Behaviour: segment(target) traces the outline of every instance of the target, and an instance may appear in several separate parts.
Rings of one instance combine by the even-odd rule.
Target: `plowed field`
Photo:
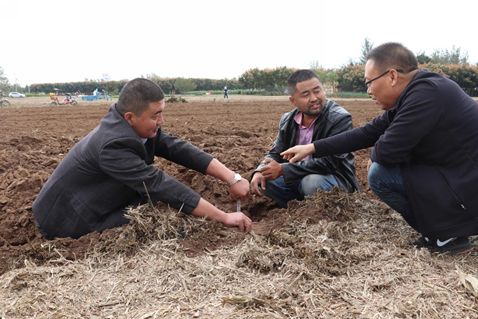
[[[9,269],[21,266],[25,258],[30,258],[40,263],[49,257],[38,253],[37,247],[45,242],[37,230],[32,218],[31,205],[42,185],[71,147],[98,124],[99,120],[108,111],[108,103],[102,103],[49,107],[40,99],[24,99],[20,101],[16,100],[12,108],[0,108],[0,274]],[[251,101],[219,101],[195,102],[180,104],[169,104],[166,108],[164,130],[188,140],[216,157],[230,168],[248,177],[268,148],[276,135],[278,123],[281,114],[292,109],[286,97]],[[226,187],[212,179],[159,159],[156,164],[169,174],[190,185],[213,203],[230,211],[234,209],[234,204],[229,198]],[[355,125],[361,125],[381,111],[369,101],[346,100],[341,102],[353,115]],[[249,202],[244,204],[243,210],[259,219],[268,217],[266,212],[270,207],[268,201],[261,198],[251,198]],[[60,242],[68,248],[68,254],[80,257],[96,234],[92,234],[90,240],[76,241],[65,239]],[[357,152],[357,169],[360,180],[366,190],[366,151]],[[194,250],[201,251],[202,247],[195,244]]]

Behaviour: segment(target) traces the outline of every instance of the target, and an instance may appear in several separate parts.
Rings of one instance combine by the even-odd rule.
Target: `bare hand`
[[[305,157],[314,153],[315,151],[315,147],[313,143],[305,145],[298,145],[288,149],[280,154],[284,159],[289,161],[291,163],[295,163],[300,161],[305,158]]]
[[[236,227],[242,232],[250,232],[252,227],[252,222],[249,217],[248,217],[241,212],[235,212],[233,213],[227,213],[223,222],[223,224],[229,227]]]
[[[232,198],[235,199],[244,198],[248,196],[250,187],[249,182],[249,181],[243,178],[241,180],[230,187],[229,192]]]
[[[370,169],[370,165],[371,166],[373,162],[372,162],[370,158],[367,163],[367,173]]]
[[[251,181],[251,188],[253,193],[261,196],[264,194],[262,192],[265,190],[266,186],[266,180],[262,174],[261,172],[256,172],[253,176],[252,180]]]
[[[282,175],[283,171],[282,165],[270,158],[267,158],[262,162],[266,164],[260,171],[260,172],[265,179],[269,180],[273,180]]]

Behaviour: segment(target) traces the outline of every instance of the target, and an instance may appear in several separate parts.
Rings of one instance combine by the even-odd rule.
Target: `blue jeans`
[[[390,207],[402,215],[402,216],[411,227],[418,231],[416,220],[412,213],[409,201],[404,186],[400,168],[399,166],[384,166],[374,162],[370,167],[368,174],[368,183],[373,192],[385,203]]]
[[[303,200],[305,196],[311,195],[320,190],[328,191],[338,186],[338,182],[333,175],[328,175],[310,174],[299,180],[291,185],[287,185],[284,180],[283,175],[274,180],[267,181],[266,186],[265,195],[276,201],[277,205],[283,208],[287,208],[287,202],[294,199]]]

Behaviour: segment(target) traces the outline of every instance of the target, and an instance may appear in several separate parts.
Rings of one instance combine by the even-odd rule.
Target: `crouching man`
[[[350,114],[343,108],[333,101],[326,98],[324,90],[318,77],[312,70],[298,70],[289,77],[288,82],[289,99],[294,109],[282,115],[279,125],[279,131],[272,148],[255,171],[251,183],[252,192],[259,195],[264,194],[274,200],[278,206],[285,208],[290,200],[297,199],[302,200],[304,196],[311,195],[320,190],[328,191],[336,187],[348,192],[356,191],[358,187],[355,175],[354,156],[350,152],[325,156],[308,156],[296,163],[291,163],[283,159],[280,153],[296,145],[308,144],[318,140],[344,132],[352,129],[352,119]]]
[[[153,165],[154,157],[159,156],[199,172],[213,176],[228,184],[231,196],[235,198],[247,197],[249,190],[249,182],[206,153],[185,141],[167,134],[161,130],[165,105],[164,94],[161,88],[153,82],[145,79],[138,78],[127,83],[122,90],[117,103],[111,106],[108,113],[104,116],[99,125],[72,148],[44,185],[33,204],[33,212],[35,220],[41,232],[46,238],[65,237],[77,238],[92,231],[100,231],[129,223],[124,211],[127,206],[146,202],[148,195],[154,203],[161,201],[185,213],[218,221],[227,226],[236,227],[242,231],[249,232],[251,228],[251,220],[241,212],[227,213],[211,204],[197,193]]]

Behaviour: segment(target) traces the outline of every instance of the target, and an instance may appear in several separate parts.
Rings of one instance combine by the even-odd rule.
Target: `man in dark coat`
[[[231,195],[237,199],[248,195],[249,183],[238,174],[229,169],[216,159],[185,141],[167,134],[161,130],[165,105],[163,91],[155,83],[145,79],[134,79],[126,84],[120,94],[117,104],[113,104],[98,126],[72,148],[44,185],[33,204],[33,213],[39,229],[46,238],[63,237],[77,238],[87,233],[115,227],[125,224],[128,220],[124,215],[126,206],[143,203],[150,197],[154,203],[162,201],[187,214],[219,221],[228,226],[237,227],[242,231],[251,231],[251,220],[241,212],[227,213],[215,207],[194,191],[157,168],[153,164],[154,156],[160,156],[176,163],[205,174],[211,175],[229,184]]]
[[[318,156],[356,150],[373,146],[368,177],[370,186],[377,196],[403,216],[407,223],[423,236],[415,244],[440,252],[462,250],[470,247],[469,236],[478,235],[478,104],[454,82],[438,74],[418,69],[417,59],[411,51],[399,43],[386,43],[370,51],[365,68],[365,78],[368,94],[386,111],[364,126],[328,139],[321,140],[305,146],[295,147],[282,153],[285,159],[294,162],[312,153]]]
[[[289,99],[294,109],[282,115],[279,125],[279,131],[272,148],[255,171],[251,183],[252,192],[259,195],[264,194],[274,200],[281,207],[287,207],[287,202],[294,199],[301,199],[320,190],[329,190],[336,187],[349,192],[355,191],[358,187],[355,176],[354,156],[350,153],[339,154],[327,156],[310,156],[299,163],[289,163],[282,159],[280,153],[295,145],[305,144],[352,129],[352,122],[351,115],[343,108],[333,101],[326,98],[324,90],[318,77],[312,70],[297,70],[288,79]]]

